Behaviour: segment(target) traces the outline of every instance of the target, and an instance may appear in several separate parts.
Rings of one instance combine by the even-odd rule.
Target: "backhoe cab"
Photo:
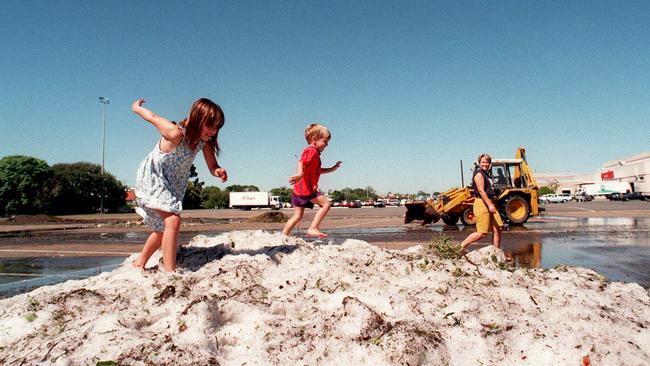
[[[538,203],[538,186],[527,163],[524,148],[518,148],[514,159],[493,159],[491,170],[492,182],[497,193],[496,206],[505,222],[516,225],[520,225],[526,222],[530,216],[538,215],[540,210]],[[471,186],[461,188],[453,188],[440,194],[436,200],[430,199],[423,202],[406,203],[407,212],[404,219],[405,224],[415,220],[422,220],[422,224],[430,224],[442,219],[444,223],[451,226],[456,225],[459,220],[466,226],[474,226],[476,222],[473,211],[474,196]]]

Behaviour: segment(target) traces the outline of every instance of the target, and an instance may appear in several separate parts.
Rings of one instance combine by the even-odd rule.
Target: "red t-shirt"
[[[298,196],[308,196],[318,192],[318,183],[321,172],[321,166],[320,153],[314,146],[309,146],[304,149],[300,159],[303,166],[303,176],[293,187],[293,193]]]

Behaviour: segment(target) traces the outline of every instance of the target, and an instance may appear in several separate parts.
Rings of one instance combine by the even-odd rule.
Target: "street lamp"
[[[110,99],[108,97],[98,96],[99,102],[103,104],[102,121],[102,161],[101,168],[102,182],[103,180],[104,169],[105,157],[105,111],[106,105],[110,103]],[[104,202],[103,191],[100,197],[100,213],[104,213]],[[104,188],[102,184],[102,190]]]

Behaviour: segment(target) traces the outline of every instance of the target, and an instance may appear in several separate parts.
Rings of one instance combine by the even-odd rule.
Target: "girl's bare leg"
[[[176,267],[176,257],[178,236],[180,229],[181,219],[179,215],[168,212],[159,211],[159,213],[164,220],[165,226],[162,236],[162,244],[163,263],[165,271],[170,272],[174,272]]]
[[[140,254],[136,260],[133,265],[139,268],[145,268],[147,262],[154,252],[160,248],[162,242],[163,232],[152,232],[146,241],[144,246]]]
[[[320,230],[320,225],[326,215],[330,209],[331,204],[326,197],[321,195],[310,201],[320,206],[320,208],[315,215],[309,228],[307,231],[307,234],[312,235],[321,235],[322,233]]]
[[[294,227],[299,223],[303,216],[304,212],[304,207],[295,207],[294,211],[294,215],[288,220],[283,229],[283,234],[288,235],[290,235],[291,232]]]

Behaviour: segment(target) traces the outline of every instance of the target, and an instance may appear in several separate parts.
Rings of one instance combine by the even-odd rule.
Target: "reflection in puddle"
[[[519,267],[532,268],[540,267],[541,261],[541,243],[537,242],[536,243],[524,244],[520,244],[504,246],[503,250],[507,258],[512,258],[512,263]]]

